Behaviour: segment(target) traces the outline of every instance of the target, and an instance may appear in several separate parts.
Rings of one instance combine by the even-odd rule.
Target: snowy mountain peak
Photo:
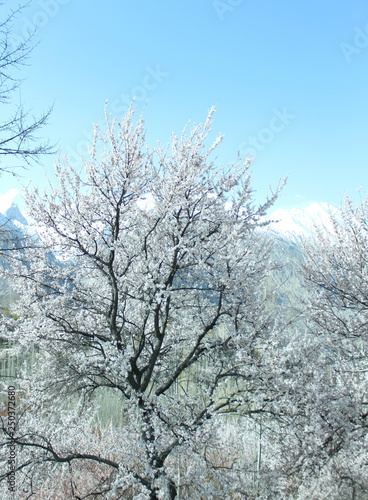
[[[270,227],[277,232],[288,236],[293,235],[307,235],[313,232],[315,225],[322,225],[328,229],[331,224],[330,219],[330,215],[336,213],[337,209],[334,207],[326,203],[313,203],[305,207],[296,207],[289,209],[276,209],[268,218],[271,222]]]
[[[28,225],[27,219],[24,217],[16,203],[13,202],[6,212],[5,213],[6,218],[10,221],[13,222],[17,221],[23,225]]]

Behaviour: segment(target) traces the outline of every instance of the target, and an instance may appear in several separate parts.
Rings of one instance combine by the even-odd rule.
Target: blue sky
[[[115,117],[121,118],[130,99],[135,96],[137,112],[141,110],[148,99],[145,115],[148,142],[154,146],[157,140],[168,143],[172,129],[180,133],[188,119],[197,122],[204,120],[211,105],[216,106],[212,135],[223,133],[225,138],[218,152],[220,162],[231,163],[238,154],[255,156],[252,172],[256,200],[260,202],[286,173],[291,175],[276,206],[286,208],[316,202],[338,204],[345,192],[357,199],[368,192],[368,125],[368,3],[362,0],[311,0],[307,2],[259,0],[195,0],[176,1],[76,0],[31,0],[14,29],[15,40],[38,24],[38,45],[33,52],[28,65],[22,69],[22,99],[37,115],[54,104],[51,120],[42,132],[76,163],[85,151],[91,135],[92,125],[103,116],[105,101]],[[25,183],[44,184],[45,172],[51,175],[55,157],[23,173],[21,182],[6,174],[0,178],[0,192],[4,193]],[[10,7],[17,7],[18,1],[9,0],[0,8],[1,18]]]

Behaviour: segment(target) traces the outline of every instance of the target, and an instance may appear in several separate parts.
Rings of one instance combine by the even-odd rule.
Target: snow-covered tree
[[[368,318],[368,198],[356,207],[348,197],[341,209],[331,212],[328,227],[317,226],[315,235],[304,242],[305,260],[303,266],[304,287],[310,291],[308,298],[302,301],[306,327],[318,349],[311,352],[311,358],[325,360],[325,369],[312,364],[311,379],[318,382],[313,391],[318,395],[310,421],[313,426],[313,443],[318,443],[319,453],[314,452],[313,462],[319,461],[319,470],[311,484],[314,494],[306,487],[305,498],[326,498],[326,494],[334,498],[366,498],[368,490],[367,444],[368,408],[367,378],[368,368],[367,358],[368,342],[367,326]]]
[[[219,433],[224,414],[266,415],[276,398],[271,373],[277,345],[274,341],[279,325],[273,314],[269,276],[274,265],[270,256],[271,245],[263,228],[263,216],[275,200],[277,192],[257,208],[253,199],[247,161],[224,167],[209,158],[220,139],[208,147],[212,111],[204,124],[185,129],[181,137],[173,135],[170,149],[146,147],[142,118],[135,123],[131,109],[120,124],[106,117],[106,130],[96,127],[94,143],[81,171],[74,170],[65,159],[57,164],[58,184],[42,194],[37,189],[27,194],[28,208],[40,236],[19,252],[10,252],[11,278],[20,296],[12,316],[6,317],[6,335],[13,343],[15,356],[33,353],[17,380],[17,431],[10,437],[3,419],[3,458],[9,443],[17,444],[17,481],[39,498],[79,498],[175,498],[180,490],[186,498],[244,498],[239,459],[228,453]]]

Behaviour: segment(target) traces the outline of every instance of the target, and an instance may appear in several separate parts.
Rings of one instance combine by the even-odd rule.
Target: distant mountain
[[[313,203],[303,208],[297,207],[290,209],[276,209],[267,219],[273,221],[270,226],[274,231],[285,236],[306,235],[312,234],[315,225],[323,225],[328,230],[331,224],[329,215],[337,212],[337,208],[326,203]]]
[[[314,203],[304,208],[298,207],[290,209],[278,209],[269,216],[271,233],[274,242],[273,259],[283,265],[281,269],[273,271],[273,281],[282,285],[277,294],[277,301],[284,302],[285,298],[291,295],[298,284],[298,278],[296,269],[302,258],[302,250],[297,238],[298,236],[309,235],[313,233],[314,224],[322,224],[328,229],[330,222],[330,213],[336,213],[337,209],[325,203]],[[28,221],[14,202],[5,213],[0,215],[0,266],[6,267],[6,263],[1,254],[1,250],[6,251],[16,242],[20,247],[28,229]],[[9,285],[5,279],[0,276],[0,307],[7,307],[12,298],[12,293]],[[54,255],[50,253],[49,259],[55,259]]]
[[[16,203],[12,203],[11,205],[5,213],[5,217],[10,221],[14,223],[16,221],[22,225],[25,226],[29,225],[28,224],[28,220],[24,217]]]
[[[0,214],[0,266],[6,269],[7,265],[6,260],[2,254],[6,253],[11,247],[15,246],[20,247],[25,237],[26,227],[28,223],[16,204],[14,202],[4,214]],[[0,275],[0,306],[4,307],[8,307],[10,302],[14,299],[12,291],[7,280]]]

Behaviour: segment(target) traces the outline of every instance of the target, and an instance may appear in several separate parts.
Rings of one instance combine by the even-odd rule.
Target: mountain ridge
[[[274,231],[283,235],[291,237],[296,236],[307,236],[313,234],[316,225],[321,225],[328,230],[331,225],[331,221],[330,216],[336,214],[338,209],[334,206],[328,204],[324,202],[315,202],[303,207],[294,207],[290,209],[284,209],[280,208],[275,210],[267,219],[270,223],[269,227]]]

